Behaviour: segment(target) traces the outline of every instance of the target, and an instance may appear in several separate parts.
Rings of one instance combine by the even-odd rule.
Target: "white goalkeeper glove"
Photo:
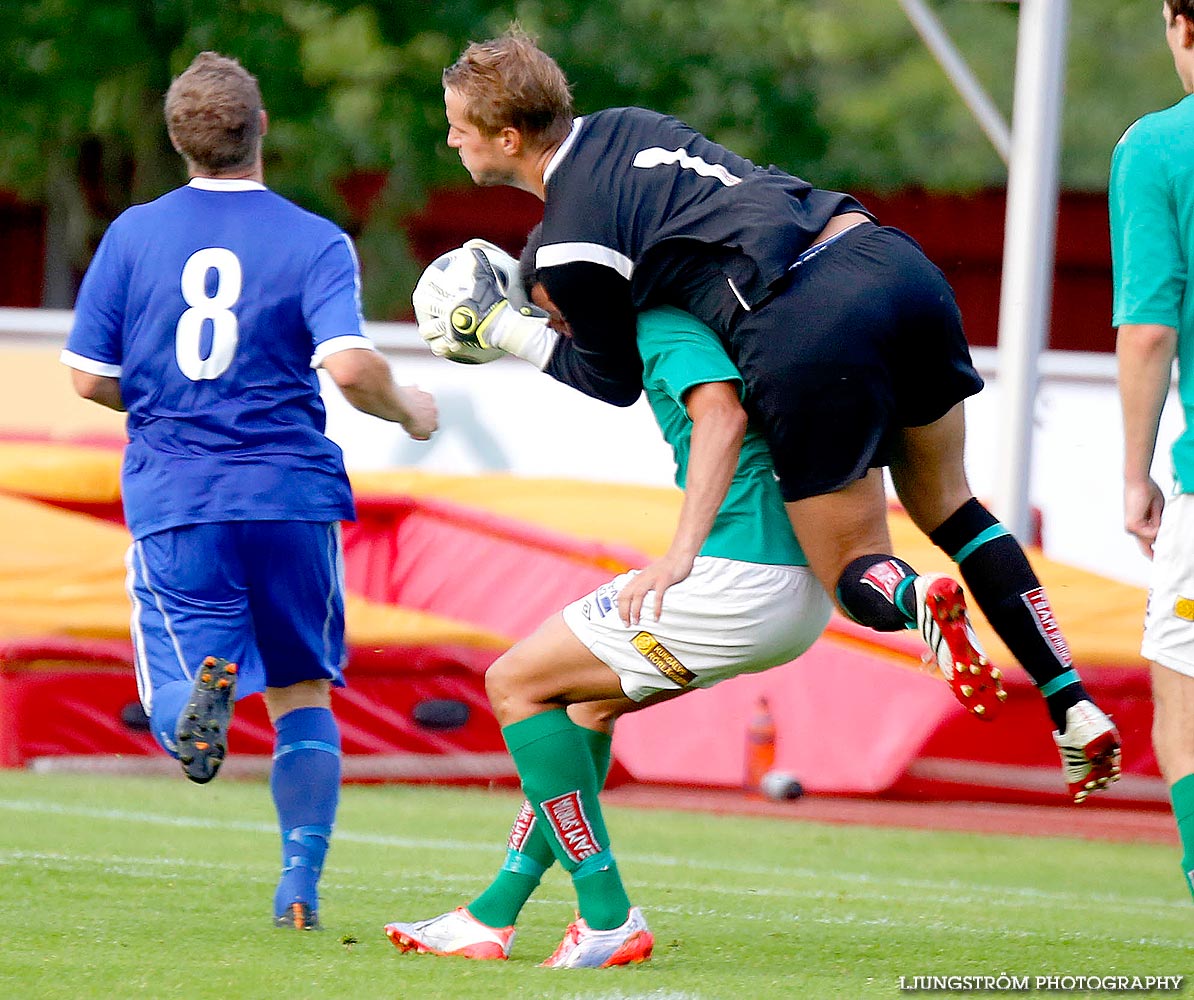
[[[542,368],[547,365],[559,336],[547,326],[547,315],[528,303],[521,289],[517,262],[498,247],[483,240],[471,240],[463,246],[440,257],[426,269],[412,296],[420,333],[435,355],[464,363],[484,363],[509,352]]]

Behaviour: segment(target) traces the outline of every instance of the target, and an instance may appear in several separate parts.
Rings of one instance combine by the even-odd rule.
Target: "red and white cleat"
[[[969,620],[962,588],[955,580],[945,574],[921,574],[913,582],[916,598],[917,627],[929,648],[930,654],[961,704],[977,718],[990,722],[996,717],[1008,696],[1001,683],[1002,673],[991,664],[980,645]]]
[[[1119,778],[1121,769],[1120,737],[1114,724],[1100,709],[1088,700],[1082,700],[1066,710],[1066,727],[1064,733],[1054,732],[1054,739],[1061,756],[1063,771],[1067,787],[1075,802],[1080,804],[1093,792],[1107,787]]]
[[[400,951],[441,956],[455,956],[478,960],[507,960],[516,935],[515,927],[493,928],[478,921],[462,906],[445,914],[413,923],[394,922],[386,924],[384,930],[391,941]]]
[[[632,907],[624,924],[611,930],[593,930],[581,917],[570,924],[561,943],[551,957],[541,963],[541,967],[554,968],[603,968],[643,962],[650,958],[653,951],[654,939],[639,908]]]

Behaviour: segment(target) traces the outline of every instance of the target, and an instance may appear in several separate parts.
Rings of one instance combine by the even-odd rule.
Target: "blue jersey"
[[[127,524],[135,538],[186,524],[249,520],[335,521],[355,516],[341,450],[324,435],[325,415],[315,368],[323,358],[344,348],[373,348],[362,332],[357,259],[349,238],[331,222],[301,209],[254,181],[196,178],[188,185],[123,213],[106,232],[81,287],[63,362],[91,374],[120,378],[129,439],[121,478]]]

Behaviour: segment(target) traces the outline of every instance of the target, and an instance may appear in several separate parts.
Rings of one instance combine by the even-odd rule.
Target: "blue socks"
[[[293,710],[277,720],[274,759],[270,783],[282,837],[282,875],[274,898],[274,914],[279,917],[293,902],[306,902],[313,912],[318,912],[318,883],[329,844],[338,803],[341,767],[340,734],[333,713],[329,709],[309,707]]]
[[[154,689],[150,722],[151,733],[160,746],[174,757],[178,756],[174,749],[176,729],[179,718],[187,703],[192,691],[193,682],[184,678],[161,686]]]

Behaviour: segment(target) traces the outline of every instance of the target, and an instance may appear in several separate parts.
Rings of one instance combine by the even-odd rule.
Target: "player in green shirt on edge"
[[[388,923],[386,933],[400,950],[483,959],[507,959],[514,941],[516,917],[548,868],[557,860],[571,873],[581,913],[544,966],[605,968],[650,958],[654,939],[638,907],[632,907],[617,870],[598,798],[610,763],[612,723],[620,714],[742,674],[761,671],[797,658],[820,636],[829,619],[832,603],[810,570],[788,522],[765,441],[746,421],[742,379],[713,332],[687,313],[666,306],[640,314],[637,341],[644,361],[644,387],[654,415],[676,460],[676,482],[686,492],[669,552],[643,570],[624,574],[563,609],[496,661],[487,673],[487,690],[527,796],[509,835],[507,859],[491,885],[468,905],[425,921]]]
[[[1109,188],[1111,236],[1115,293],[1113,323],[1118,329],[1119,386],[1124,420],[1124,524],[1153,563],[1141,653],[1150,661],[1154,706],[1153,742],[1159,767],[1168,785],[1183,850],[1182,871],[1194,894],[1194,495],[1194,283],[1194,95],[1169,108],[1143,117],[1124,134],[1113,153]],[[1179,392],[1186,426],[1171,448],[1176,491],[1168,503],[1150,474],[1162,408],[1168,394],[1174,358],[1179,367]],[[1181,84],[1187,95],[1194,94],[1194,0],[1166,0],[1163,6],[1167,40]]]

